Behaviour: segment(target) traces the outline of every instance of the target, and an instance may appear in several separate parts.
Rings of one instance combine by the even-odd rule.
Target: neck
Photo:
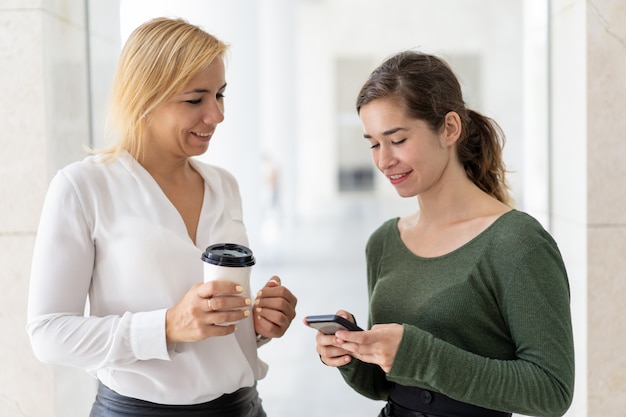
[[[445,187],[440,187],[436,189],[420,195],[417,198],[419,206],[419,221],[426,224],[437,225],[450,224],[462,221],[475,216],[484,210],[487,205],[493,203],[493,199],[480,189],[470,180],[463,174],[462,178],[452,181],[448,181]]]
[[[165,157],[151,153],[147,153],[137,161],[155,178],[175,182],[182,178],[186,177],[193,169],[190,164],[188,157],[171,157],[173,156]]]

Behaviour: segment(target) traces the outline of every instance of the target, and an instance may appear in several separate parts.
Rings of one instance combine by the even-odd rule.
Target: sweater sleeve
[[[542,241],[524,245],[524,249],[515,253],[499,247],[492,263],[497,266],[493,276],[499,283],[498,298],[515,347],[515,358],[510,360],[494,359],[469,352],[450,344],[415,326],[405,324],[403,338],[394,364],[387,378],[399,384],[422,387],[443,393],[455,399],[487,408],[535,416],[556,417],[564,414],[572,400],[574,380],[574,361],[573,342],[569,304],[569,290],[566,273],[558,250],[548,235]]]
[[[92,371],[105,366],[130,363],[144,359],[170,359],[165,341],[165,310],[136,313],[127,312],[120,316],[94,317],[85,317],[85,309],[88,292],[90,287],[95,258],[94,242],[91,233],[94,220],[85,211],[83,202],[72,180],[61,171],[52,180],[44,203],[34,250],[29,291],[27,329],[35,355],[43,362],[79,367]]]
[[[342,366],[338,368],[343,378],[350,387],[360,394],[368,398],[375,400],[387,400],[390,384],[387,380],[383,371],[378,365],[368,364],[354,358],[349,364]]]

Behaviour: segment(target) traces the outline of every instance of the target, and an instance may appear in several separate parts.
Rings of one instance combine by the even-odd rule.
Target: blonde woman
[[[237,182],[227,171],[192,158],[206,152],[219,123],[224,119],[225,68],[224,61],[227,45],[199,28],[182,20],[159,18],[143,24],[131,34],[121,54],[112,93],[109,121],[117,138],[111,147],[61,169],[52,181],[44,205],[34,253],[28,311],[28,331],[35,354],[43,362],[83,368],[99,378],[99,389],[90,417],[157,416],[265,417],[256,389],[256,381],[264,377],[268,368],[256,355],[260,340],[282,336],[295,316],[296,297],[273,276],[253,301],[241,295],[241,288],[227,281],[203,283],[201,254],[208,245],[225,242],[248,245]],[[256,304],[253,317],[245,307]],[[84,314],[87,297],[90,311]]]

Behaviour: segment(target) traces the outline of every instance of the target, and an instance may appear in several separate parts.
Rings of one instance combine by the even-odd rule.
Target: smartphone
[[[314,315],[305,317],[305,319],[308,325],[320,331],[325,334],[330,335],[334,334],[338,330],[362,331],[362,329],[355,324],[347,320],[340,316],[334,315]]]

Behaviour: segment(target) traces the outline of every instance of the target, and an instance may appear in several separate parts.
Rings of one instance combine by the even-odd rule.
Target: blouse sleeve
[[[94,219],[90,218],[71,178],[61,171],[52,180],[44,203],[34,250],[29,291],[27,331],[36,357],[43,362],[84,368],[90,371],[117,364],[125,364],[144,359],[169,359],[165,336],[165,310],[137,313],[127,312],[121,316],[85,317],[85,309],[94,266],[95,251],[92,233]]]

